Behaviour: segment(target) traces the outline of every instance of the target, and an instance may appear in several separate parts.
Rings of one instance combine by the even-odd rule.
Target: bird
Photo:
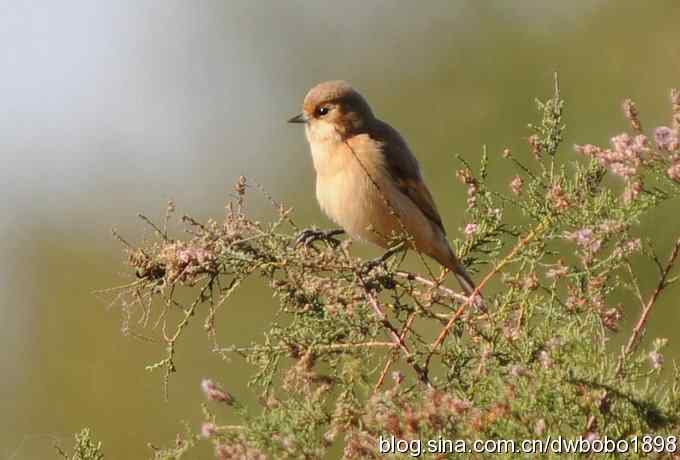
[[[406,233],[410,240],[410,247],[432,258],[452,272],[466,295],[471,296],[477,287],[456,256],[447,240],[445,228],[430,191],[424,181],[418,161],[404,139],[397,130],[377,117],[364,96],[343,80],[321,82],[309,90],[304,99],[302,113],[291,118],[287,122],[304,124],[316,175],[316,197],[323,212],[354,239],[369,242],[389,251],[394,242],[394,235]]]

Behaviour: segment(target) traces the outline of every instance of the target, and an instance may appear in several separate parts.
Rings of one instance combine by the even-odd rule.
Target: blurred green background
[[[313,199],[313,171],[303,132],[284,121],[299,111],[304,92],[319,81],[342,78],[350,81],[368,97],[377,113],[404,133],[419,159],[450,233],[457,234],[464,222],[465,189],[454,178],[456,152],[473,161],[487,143],[500,190],[504,190],[511,173],[497,155],[507,145],[517,152],[526,150],[526,123],[535,119],[533,97],[550,95],[553,71],[558,70],[567,104],[567,156],[573,143],[603,143],[627,126],[619,107],[625,96],[637,101],[646,128],[669,123],[668,88],[680,85],[680,4],[679,0],[629,1],[363,1],[323,2],[145,1],[90,2],[81,0],[14,2],[0,1],[0,217],[0,459],[54,459],[53,442],[71,446],[71,434],[87,424],[104,443],[107,458],[146,458],[150,452],[145,444],[170,445],[177,432],[200,426],[201,377],[213,377],[246,403],[254,401],[244,384],[250,369],[237,359],[227,363],[209,352],[211,345],[199,326],[191,330],[177,356],[178,374],[171,380],[169,404],[163,401],[159,375],[146,373],[144,365],[161,357],[161,347],[120,335],[121,315],[111,299],[92,292],[130,281],[119,244],[110,236],[113,226],[135,243],[151,235],[135,216],[140,210],[155,218],[163,215],[166,199],[174,198],[180,211],[219,218],[236,177],[242,173],[294,208],[300,224],[329,226]],[[267,291],[254,282],[244,287],[218,318],[221,342],[245,344],[260,337],[276,306]],[[665,296],[652,317],[650,333],[671,338],[671,357],[680,357],[680,341],[676,340],[678,293]],[[647,227],[663,253],[680,230],[678,210],[666,206]],[[267,216],[265,201],[255,200],[252,211]],[[642,282],[650,290],[654,281],[651,271]],[[229,411],[222,409],[221,420],[229,420]],[[638,312],[626,311],[629,322]],[[373,251],[355,246],[359,254]]]

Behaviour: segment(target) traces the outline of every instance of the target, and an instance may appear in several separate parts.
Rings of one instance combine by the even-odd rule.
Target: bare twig
[[[369,303],[374,311],[375,314],[383,325],[387,329],[395,344],[404,352],[406,356],[410,356],[410,351],[407,345],[401,338],[399,333],[389,320],[377,300],[375,296],[368,287],[361,274],[357,272],[357,279],[359,283],[364,291]]]
[[[393,363],[395,358],[395,354],[393,352],[389,357],[384,366],[379,378],[374,387],[374,392],[378,391],[384,382],[387,373],[389,369]],[[404,341],[406,336],[410,330],[413,322],[416,316],[415,310],[408,318],[403,328],[400,336],[400,340]]]
[[[642,308],[645,309],[645,301],[644,301],[637,277],[635,274],[629,261],[625,261],[625,265],[629,274],[634,288],[635,294],[640,303]]]
[[[645,305],[637,322],[633,329],[630,337],[620,356],[616,371],[617,376],[621,374],[626,359],[637,346],[644,331],[648,319],[652,309],[663,290],[667,287],[668,275],[674,266],[677,259],[680,254],[680,238],[675,243],[675,244],[665,266],[661,270],[661,275],[656,288]]]
[[[157,235],[163,239],[163,241],[168,241],[167,235],[149,218],[145,215],[141,213],[138,213],[138,217],[148,224],[148,225],[152,227],[153,229],[157,234]]]
[[[412,361],[412,354],[403,338],[389,320],[381,307],[372,291],[369,288],[359,270],[356,270],[355,274],[358,281],[364,291],[369,303],[373,309],[375,314],[382,324],[388,331],[397,347],[401,349],[403,353],[420,380],[429,387],[431,386],[427,373],[417,364]]]
[[[369,342],[349,343],[342,343],[318,345],[313,345],[309,347],[309,350],[313,351],[342,351],[366,348],[395,348],[398,346],[394,342],[374,341]],[[231,347],[213,348],[213,351],[219,353],[246,353],[256,351],[263,347],[257,346],[249,346],[247,347]],[[285,351],[291,348],[282,346],[280,347],[274,347],[273,350],[281,351]]]
[[[436,282],[411,272],[401,271],[393,272],[396,276],[420,283],[435,289],[443,293],[452,298],[461,302],[466,302],[469,298],[463,294],[459,293]]]

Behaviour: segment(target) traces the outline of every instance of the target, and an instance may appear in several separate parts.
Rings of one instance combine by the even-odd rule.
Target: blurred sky
[[[347,79],[364,93],[379,115],[401,130],[417,154],[451,232],[457,232],[465,217],[460,213],[465,191],[453,178],[455,152],[474,160],[485,142],[494,153],[507,146],[523,150],[535,97],[550,94],[552,73],[559,70],[567,105],[568,143],[602,142],[626,127],[619,110],[623,97],[634,97],[648,127],[668,120],[668,88],[680,85],[680,5],[677,0],[637,1],[582,0],[569,2],[521,1],[264,1],[16,1],[0,0],[0,258],[0,373],[0,443],[0,459],[49,458],[53,437],[68,445],[70,433],[90,424],[102,435],[111,458],[143,458],[146,442],[169,443],[184,417],[200,421],[198,382],[203,372],[221,372],[222,380],[245,391],[244,378],[222,363],[192,363],[169,405],[161,402],[157,376],[144,373],[143,365],[160,356],[160,351],[119,335],[119,314],[91,291],[124,283],[129,277],[110,229],[116,226],[137,242],[144,236],[135,213],[162,214],[167,199],[173,198],[182,212],[220,216],[233,182],[241,173],[261,183],[271,194],[295,207],[303,224],[329,225],[314,203],[312,166],[301,130],[284,122],[298,112],[306,90],[323,79]],[[243,296],[251,311],[234,313],[246,330],[239,342],[259,337],[272,302],[254,288]],[[680,220],[669,210],[659,238],[679,233]],[[195,353],[206,353],[205,339],[197,335]]]

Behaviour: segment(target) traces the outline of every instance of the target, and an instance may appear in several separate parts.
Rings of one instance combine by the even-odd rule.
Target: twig
[[[642,308],[645,309],[645,304],[639,284],[638,280],[634,273],[631,265],[629,261],[626,261],[625,265],[630,276],[634,288],[635,294],[640,303]]]
[[[667,285],[668,276],[680,254],[680,238],[675,243],[665,267],[661,268],[661,275],[657,286],[644,307],[639,318],[619,359],[616,371],[617,376],[621,374],[625,360],[637,346],[644,331],[648,319],[652,309],[661,293]]]
[[[394,342],[374,341],[369,342],[347,343],[343,343],[319,345],[311,345],[307,350],[316,351],[336,351],[357,349],[364,348],[379,348],[383,347],[388,348],[395,348],[398,346]],[[248,347],[231,347],[213,348],[212,352],[223,353],[245,353],[255,351],[265,347],[257,346],[250,346]],[[267,348],[267,350],[283,351],[291,349],[288,347],[281,346],[279,347]]]
[[[138,213],[138,217],[144,221],[150,226],[151,226],[158,235],[160,237],[165,241],[167,242],[168,240],[167,235],[150,219],[145,215],[141,213]]]
[[[397,271],[393,273],[397,276],[423,284],[436,289],[444,293],[448,296],[462,302],[468,301],[468,297],[451,289],[441,285],[438,283],[426,278],[411,272],[401,271]]]
[[[394,361],[395,357],[395,353],[391,353],[389,357],[385,364],[377,382],[374,387],[374,392],[376,392],[384,382],[387,373],[389,369]],[[404,342],[406,335],[407,335],[416,316],[415,310],[408,318],[403,328],[400,336],[400,340]]]
[[[116,239],[128,249],[128,250],[133,251],[136,249],[122,237],[115,228],[111,230],[112,234],[114,237]]]
[[[165,400],[168,401],[168,384],[170,375],[176,371],[174,360],[175,350],[175,344],[182,332],[189,322],[189,319],[193,316],[198,305],[204,300],[206,292],[212,288],[216,275],[213,275],[200,292],[196,298],[187,309],[185,309],[183,319],[177,324],[175,332],[172,336],[167,335],[166,323],[163,324],[162,331],[163,336],[166,343],[166,357],[162,360],[151,365],[146,366],[145,370],[153,371],[159,368],[165,368],[163,383],[163,392]]]
[[[368,299],[369,303],[373,309],[376,315],[381,322],[388,330],[395,344],[408,356],[411,354],[409,348],[401,338],[399,333],[389,320],[373,294],[365,282],[361,274],[357,272],[356,275],[358,280]]]
[[[402,337],[389,320],[381,307],[372,291],[368,287],[359,270],[356,270],[355,274],[358,281],[364,291],[367,298],[377,317],[383,325],[388,331],[394,342],[403,352],[406,358],[406,361],[409,362],[420,380],[429,387],[432,387],[426,372],[417,364],[415,362],[411,362],[412,358],[412,354]]]

